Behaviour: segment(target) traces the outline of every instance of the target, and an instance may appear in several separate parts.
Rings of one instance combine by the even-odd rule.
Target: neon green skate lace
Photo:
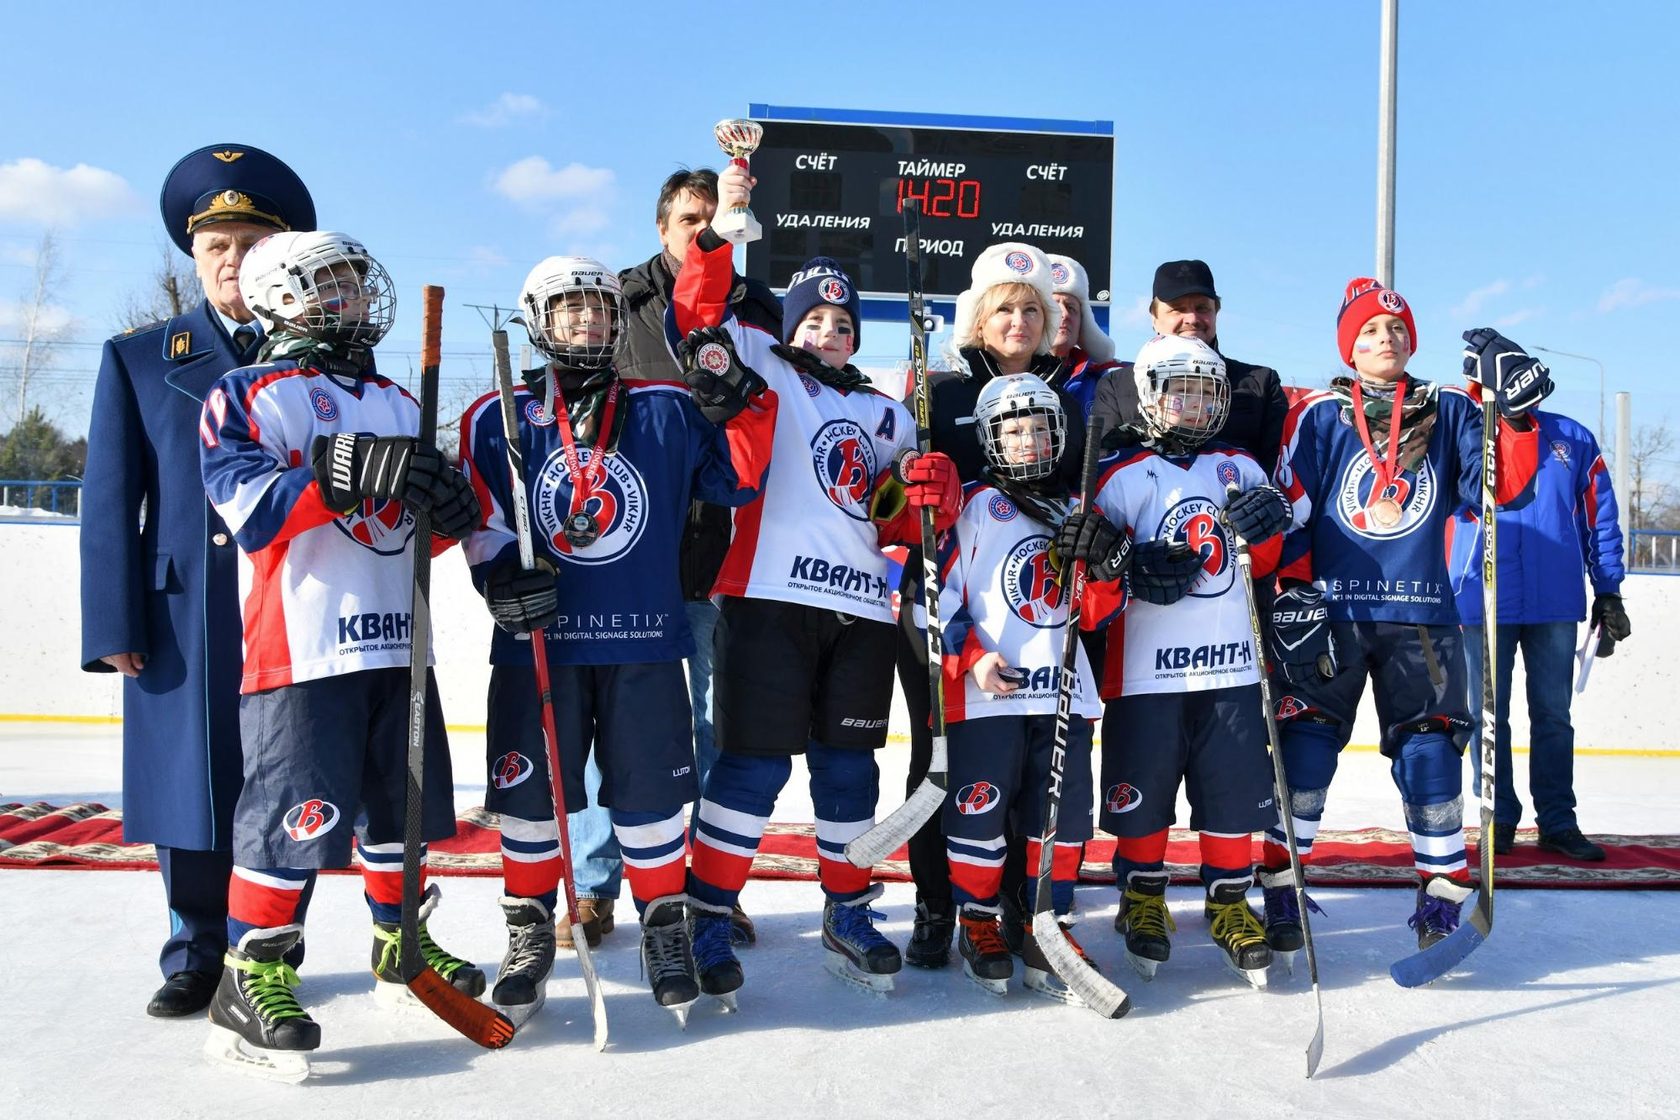
[[[1125,919],[1129,931],[1151,937],[1167,938],[1169,929],[1176,932],[1176,926],[1166,902],[1164,895],[1141,893],[1128,888],[1123,895],[1126,903]]]
[[[281,959],[270,961],[236,959],[230,955],[225,960],[226,966],[247,974],[240,984],[245,997],[260,1015],[269,1021],[308,1017],[291,991],[301,982],[294,968]]]
[[[470,963],[445,951],[433,941],[425,924],[418,926],[418,940],[423,961],[446,981]],[[401,927],[386,928],[376,923],[375,936],[384,943],[375,972],[379,978],[401,982]]]
[[[1243,948],[1266,943],[1264,928],[1244,899],[1229,903],[1209,903],[1208,908],[1211,918],[1210,936],[1217,942],[1239,950]]]

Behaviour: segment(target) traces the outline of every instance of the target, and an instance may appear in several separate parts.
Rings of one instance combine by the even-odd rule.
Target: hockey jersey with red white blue
[[[546,630],[548,659],[555,664],[622,664],[677,660],[694,654],[678,572],[678,554],[691,498],[737,507],[757,495],[752,485],[763,468],[752,466],[751,447],[744,450],[740,479],[725,430],[704,420],[682,385],[645,383],[627,388],[617,407],[627,410],[615,450],[602,456],[603,466],[592,470],[593,449],[581,441],[577,447],[581,467],[596,479],[587,509],[601,525],[600,537],[588,546],[573,547],[561,532],[574,492],[555,416],[543,412],[540,399],[521,387],[515,395],[526,476],[525,485],[535,556],[555,565],[560,618]],[[485,519],[463,546],[480,589],[490,568],[519,561],[512,491],[499,394],[491,392],[474,403],[462,417],[463,467],[478,496]],[[529,664],[529,639],[495,628],[490,657],[492,664]],[[741,424],[774,420],[760,413],[742,413]]]
[[[416,435],[420,408],[408,391],[377,374],[332,375],[284,361],[234,370],[220,378],[207,397],[200,421],[201,461],[207,494],[241,549],[240,577],[245,657],[241,691],[247,693],[375,668],[407,667],[410,657],[414,518],[400,502],[367,500],[345,516],[326,508],[307,457],[314,437],[349,432],[379,435]]]
[[[1259,669],[1243,582],[1232,536],[1219,520],[1230,484],[1244,491],[1267,483],[1266,473],[1248,452],[1222,444],[1207,444],[1191,457],[1169,458],[1148,447],[1130,447],[1103,461],[1094,505],[1114,523],[1130,529],[1137,544],[1153,539],[1182,542],[1201,554],[1202,567],[1184,598],[1169,607],[1132,599],[1123,617],[1109,628],[1101,693],[1104,701],[1132,694],[1194,692],[1259,683]],[[1271,573],[1281,541],[1276,537],[1251,549],[1256,576]]]
[[[995,716],[1056,714],[1069,612],[1063,587],[1049,559],[1053,530],[1033,518],[994,486],[973,482],[966,488],[964,509],[954,527],[942,536],[938,551],[940,574],[939,602],[944,649],[946,719],[951,722]],[[969,670],[988,651],[1000,654],[1005,665],[1025,671],[1026,679],[1016,690],[1003,695],[982,691]],[[1122,607],[1119,586],[1087,583],[1080,628],[1095,630]],[[1101,714],[1101,705],[1083,645],[1076,642],[1076,671],[1070,712],[1092,720]]]
[[[871,504],[878,484],[889,476],[895,455],[916,445],[913,421],[904,405],[866,387],[845,392],[805,375],[771,350],[776,338],[739,322],[727,308],[727,288],[732,275],[728,245],[709,253],[696,244],[691,247],[665,322],[673,352],[681,338],[696,327],[722,324],[730,332],[740,360],[762,377],[779,397],[772,452],[758,498],[735,512],[732,542],[714,587],[714,594],[778,600],[832,610],[862,618],[893,622],[891,574],[878,527],[871,519]]]
[[[1383,488],[1345,402],[1330,392],[1312,393],[1295,402],[1286,418],[1276,482],[1293,503],[1293,523],[1284,540],[1280,569],[1282,579],[1310,581],[1322,587],[1331,619],[1456,626],[1460,623],[1445,553],[1446,525],[1456,508],[1481,506],[1483,422],[1479,407],[1462,388],[1434,385],[1436,416],[1425,453],[1412,470],[1402,471]],[[1536,431],[1518,432],[1505,423],[1499,425],[1496,472],[1497,498],[1503,508],[1518,508],[1532,500],[1538,445]],[[1383,525],[1371,510],[1385,499],[1398,505],[1401,513],[1393,525]]]

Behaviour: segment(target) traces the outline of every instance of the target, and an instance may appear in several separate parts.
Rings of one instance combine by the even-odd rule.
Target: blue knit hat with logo
[[[860,343],[861,331],[860,301],[854,284],[834,259],[827,257],[813,257],[792,275],[789,287],[783,299],[782,342],[791,343],[799,325],[810,311],[826,304],[838,307],[848,313],[852,322],[854,351]]]

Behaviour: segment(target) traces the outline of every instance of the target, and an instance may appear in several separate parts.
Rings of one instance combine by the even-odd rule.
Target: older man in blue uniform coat
[[[237,712],[242,659],[237,550],[227,529],[207,501],[200,472],[198,427],[203,398],[222,373],[254,362],[262,334],[237,291],[238,266],[249,246],[274,231],[315,228],[314,205],[302,181],[280,160],[248,145],[224,144],[198,150],[180,160],[166,178],[160,201],[166,228],[177,246],[192,256],[207,299],[188,312],[110,340],[104,346],[94,402],[82,499],[81,562],[84,671],[124,673],[124,840],[155,844],[170,911],[170,932],[159,959],[166,981],[147,1006],[152,1016],[179,1017],[202,1011],[212,997],[224,965],[232,816],[243,778]]]

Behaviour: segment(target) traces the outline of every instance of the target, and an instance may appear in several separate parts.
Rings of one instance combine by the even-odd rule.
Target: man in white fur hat
[[[1061,311],[1061,318],[1051,342],[1051,352],[1063,362],[1059,373],[1063,379],[1051,386],[1065,390],[1084,406],[1077,419],[1087,419],[1097,386],[1104,372],[1118,365],[1112,340],[1099,327],[1090,306],[1089,278],[1085,268],[1072,257],[1049,253],[1054,300]]]

